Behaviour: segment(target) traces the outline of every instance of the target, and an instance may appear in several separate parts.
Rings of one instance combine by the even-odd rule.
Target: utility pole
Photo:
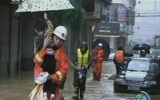
[[[157,8],[156,10],[157,6],[157,0],[155,0],[154,5],[154,9],[156,12]]]
[[[102,20],[103,17],[103,7],[107,7],[112,4],[112,0],[101,0],[101,15],[100,16]]]

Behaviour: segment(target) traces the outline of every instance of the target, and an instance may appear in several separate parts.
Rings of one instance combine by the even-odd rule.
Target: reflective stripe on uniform
[[[37,53],[35,57],[36,58],[38,62],[42,63],[43,61],[43,60]]]
[[[56,72],[56,73],[59,77],[59,81],[62,81],[62,77],[63,77],[61,72],[59,71]]]
[[[81,66],[86,66],[89,62],[89,50],[86,51],[85,54],[82,54],[81,50],[79,49],[77,49],[78,59],[78,65]]]
[[[38,50],[35,46],[34,50],[34,54],[37,54]]]

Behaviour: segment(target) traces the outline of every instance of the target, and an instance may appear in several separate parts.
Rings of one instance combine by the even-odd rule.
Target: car
[[[115,53],[110,53],[109,58],[108,56],[108,61],[113,61],[115,56]],[[131,57],[135,56],[131,53],[125,53],[125,58]]]
[[[109,57],[108,58],[109,61],[113,61],[115,54],[116,53],[110,53]]]
[[[118,75],[117,75],[115,80],[114,81],[114,92],[136,92],[145,91],[149,93],[159,93],[160,89],[160,69],[158,61],[158,59],[150,58],[133,58],[135,57],[128,59]]]

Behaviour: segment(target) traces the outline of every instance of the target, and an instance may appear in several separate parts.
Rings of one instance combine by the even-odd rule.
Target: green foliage
[[[85,17],[85,10],[84,10],[82,5],[81,0],[70,0],[70,2],[75,8],[76,9],[63,10],[57,11],[53,11],[52,14],[56,20],[57,23],[64,25],[71,26],[71,28],[75,31],[79,31],[81,27],[83,24]]]

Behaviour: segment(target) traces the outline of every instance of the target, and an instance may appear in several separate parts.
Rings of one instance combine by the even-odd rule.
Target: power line
[[[146,3],[142,2],[138,3],[140,2],[136,3],[137,4],[154,4],[155,2],[144,2]],[[157,0],[156,3],[160,3],[160,1],[157,2]],[[145,1],[146,0],[144,0],[144,1]]]
[[[160,17],[160,15],[142,15],[138,16],[140,15],[136,15],[134,16],[123,16],[128,18],[129,17]],[[113,16],[117,17],[114,15],[109,15],[109,17]],[[106,16],[107,16],[107,15],[106,14]]]
[[[142,13],[134,13],[136,14],[160,14],[160,12],[158,13],[157,12],[153,13],[144,13],[140,12]],[[118,14],[128,14],[126,13],[115,13]],[[108,13],[111,14],[116,14],[114,13]]]
[[[139,30],[149,31],[153,31],[160,32],[160,30],[153,30],[141,29],[136,29]]]

